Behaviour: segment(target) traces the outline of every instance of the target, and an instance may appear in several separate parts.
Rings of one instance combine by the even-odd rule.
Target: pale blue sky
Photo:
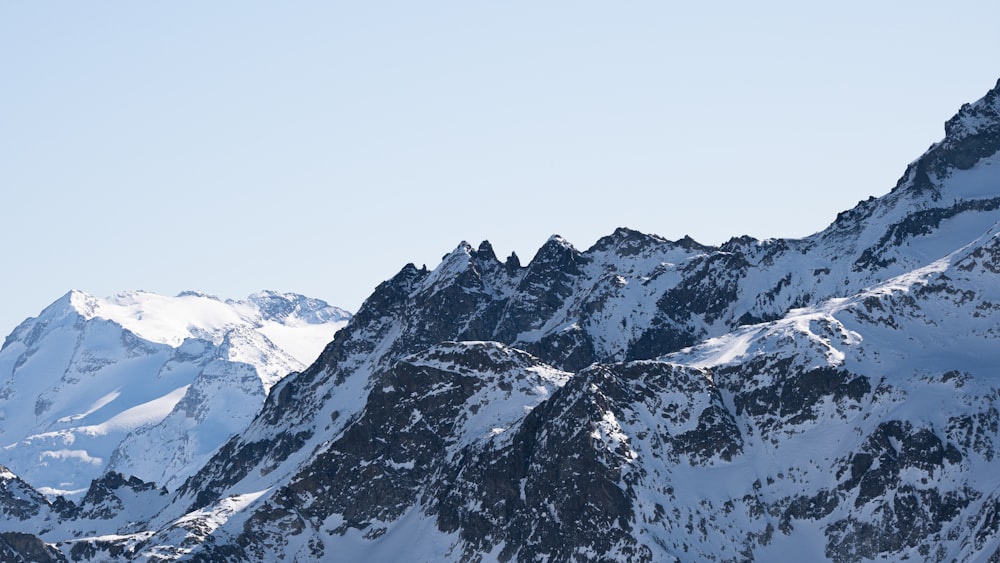
[[[889,191],[905,167],[943,134],[942,123],[962,105],[983,95],[1000,77],[1000,3],[993,1],[913,2],[662,2],[524,1],[400,2],[260,1],[72,2],[0,0],[0,225],[4,242],[0,334],[74,287],[103,296],[134,288],[169,294],[192,288],[235,299],[260,289],[301,292],[355,310],[374,287],[408,262],[433,266],[462,240],[490,240],[503,257],[515,249],[525,264],[551,233],[561,234],[582,250],[618,226],[717,244],[735,235],[801,237],[821,229],[857,200]]]

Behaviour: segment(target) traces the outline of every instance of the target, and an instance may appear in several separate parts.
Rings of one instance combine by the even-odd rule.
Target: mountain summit
[[[459,245],[432,271],[409,264],[379,287],[311,365],[274,383],[256,417],[179,486],[163,489],[115,471],[94,482],[80,503],[32,495],[14,471],[0,473],[10,494],[0,501],[21,546],[72,560],[310,561],[775,561],[1000,561],[1000,478],[995,469],[1000,420],[997,374],[1000,314],[1000,127],[998,86],[947,123],[946,137],[909,166],[893,190],[842,213],[825,229],[803,240],[735,238],[718,247],[619,229],[582,252],[556,235],[524,266],[515,256],[501,263],[488,243]],[[146,509],[133,519],[124,516],[139,497]]]

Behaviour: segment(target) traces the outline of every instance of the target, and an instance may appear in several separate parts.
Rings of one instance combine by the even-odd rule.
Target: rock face
[[[66,562],[60,553],[44,543],[41,539],[33,535],[14,532],[0,533],[0,559],[12,563],[33,563]]]
[[[0,516],[6,523],[4,527],[4,531],[37,531],[34,526],[37,521],[46,519],[50,514],[50,505],[46,498],[4,466],[0,466]]]
[[[1000,297],[1000,84],[980,101],[965,106],[946,126],[946,137],[910,166],[890,194],[859,203],[818,234],[799,240],[733,239],[717,248],[619,229],[582,253],[560,237],[549,239],[526,266],[516,256],[500,262],[489,245],[460,245],[432,271],[409,265],[381,285],[311,366],[274,384],[256,417],[179,487],[168,492],[121,475],[95,480],[82,505],[38,498],[14,509],[45,531],[34,533],[69,560],[316,561],[776,561],[1000,561],[1000,475],[995,471],[1000,428],[997,377]],[[157,508],[122,523],[130,498]]]

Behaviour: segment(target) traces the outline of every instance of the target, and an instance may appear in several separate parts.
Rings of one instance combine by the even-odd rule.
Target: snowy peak
[[[1000,80],[997,85],[978,101],[964,104],[956,115],[945,123],[945,138],[931,146],[925,154],[909,165],[893,191],[910,191],[917,195],[928,193],[936,199],[941,196],[937,188],[939,182],[950,176],[956,170],[968,170],[1000,151]]]
[[[173,298],[143,291],[124,292],[109,298],[100,298],[74,290],[45,310],[39,319],[74,312],[86,319],[101,318],[115,322],[143,339],[176,347],[187,338],[202,338],[218,343],[229,328],[244,325],[259,328],[270,322],[291,325],[345,323],[351,315],[320,300],[290,293],[260,292],[243,301],[224,300],[200,292],[186,291]],[[305,364],[315,358],[301,358]]]
[[[568,241],[559,235],[552,235],[540,248],[528,265],[528,269],[553,268],[561,266],[566,266],[570,267],[580,255],[580,252]]]
[[[29,485],[4,466],[0,464],[0,516],[7,524],[5,531],[33,532],[38,530],[32,528],[40,517],[43,518],[47,516],[50,508],[48,500]],[[15,523],[21,523],[21,525],[10,526]]]
[[[628,256],[638,254],[652,247],[676,247],[688,251],[699,251],[706,252],[716,250],[711,246],[702,245],[688,236],[672,242],[655,234],[648,234],[624,227],[619,227],[613,233],[598,240],[585,254],[591,254],[599,252],[606,252],[612,249],[620,256]]]
[[[939,145],[948,152],[948,161],[957,168],[961,170],[969,169],[982,159],[1000,151],[1000,81],[982,98],[976,102],[963,105],[958,114],[945,123],[946,139]]]
[[[80,309],[90,312],[87,301],[89,296],[80,292],[73,290],[64,295],[42,310],[38,317],[27,319],[15,328],[5,339],[2,351],[12,344],[17,342],[29,349],[49,328],[62,324],[73,324],[81,315]]]
[[[501,265],[489,241],[482,241],[476,250],[468,242],[462,241],[452,252],[443,256],[441,262],[422,283],[418,291],[425,291],[430,288],[438,288],[455,283],[467,285],[477,283],[468,277],[479,279],[498,270]],[[515,271],[507,274],[515,273],[519,266],[514,266]]]
[[[311,363],[346,320],[344,311],[317,300],[293,294],[259,293],[245,301],[227,301],[192,291],[171,298],[137,290],[101,299],[74,289],[48,307],[36,318],[26,320],[7,338],[0,354],[0,451],[11,470],[46,494],[78,494],[110,464],[120,471],[173,486],[176,479],[188,473],[226,439],[246,425],[259,408],[268,390],[281,378]],[[151,441],[139,435],[165,438]]]
[[[480,260],[494,262],[499,262],[490,241],[484,240],[480,244],[476,251],[476,257]]]
[[[424,280],[420,287],[419,291],[435,290],[434,288],[443,287],[454,283],[472,270],[474,275],[475,266],[473,260],[474,251],[467,242],[463,241],[451,252],[443,256],[441,262]]]
[[[930,260],[937,259],[990,228],[998,219],[995,212],[1000,206],[1000,195],[995,168],[1000,162],[1000,82],[996,86],[977,102],[963,105],[961,110],[945,124],[946,136],[908,166],[897,184],[888,195],[860,202],[855,208],[841,213],[828,229],[813,236],[810,240],[824,239],[829,242],[839,238],[845,254],[855,255],[856,270],[889,267],[904,260],[911,266],[917,253],[938,252]],[[945,233],[949,237],[934,249],[905,250],[914,241],[918,247],[926,244],[922,237]],[[959,216],[967,217],[959,235],[967,238],[961,242],[950,232],[951,220]],[[891,257],[884,254],[905,254],[910,256]]]
[[[263,319],[290,324],[296,323],[319,324],[334,322],[346,322],[352,316],[346,310],[332,306],[321,300],[307,297],[292,293],[280,293],[272,291],[263,291],[251,295],[247,298],[247,302],[253,304],[259,311]]]

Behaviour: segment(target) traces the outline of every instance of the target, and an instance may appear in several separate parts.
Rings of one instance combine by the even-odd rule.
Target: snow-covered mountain
[[[231,435],[241,430],[254,417],[269,389],[283,376],[301,369],[316,359],[323,346],[350,317],[345,311],[296,294],[256,293],[244,301],[225,301],[192,291],[172,298],[144,292],[129,292],[105,300],[74,290],[16,328],[0,349],[0,461],[45,494],[79,494],[107,470],[119,471],[170,487],[178,485]]]
[[[945,126],[946,137],[911,164],[889,194],[860,203],[818,234],[799,240],[735,238],[717,248],[620,229],[581,253],[561,237],[550,238],[526,266],[515,256],[499,261],[488,244],[458,246],[432,272],[409,265],[379,287],[310,367],[275,382],[258,414],[179,487],[165,489],[114,471],[95,481],[80,502],[44,498],[7,470],[0,472],[0,512],[9,516],[0,549],[70,560],[115,561],[750,561],[1000,561],[1000,473],[995,472],[1000,429],[1000,82],[982,100],[966,105]]]

